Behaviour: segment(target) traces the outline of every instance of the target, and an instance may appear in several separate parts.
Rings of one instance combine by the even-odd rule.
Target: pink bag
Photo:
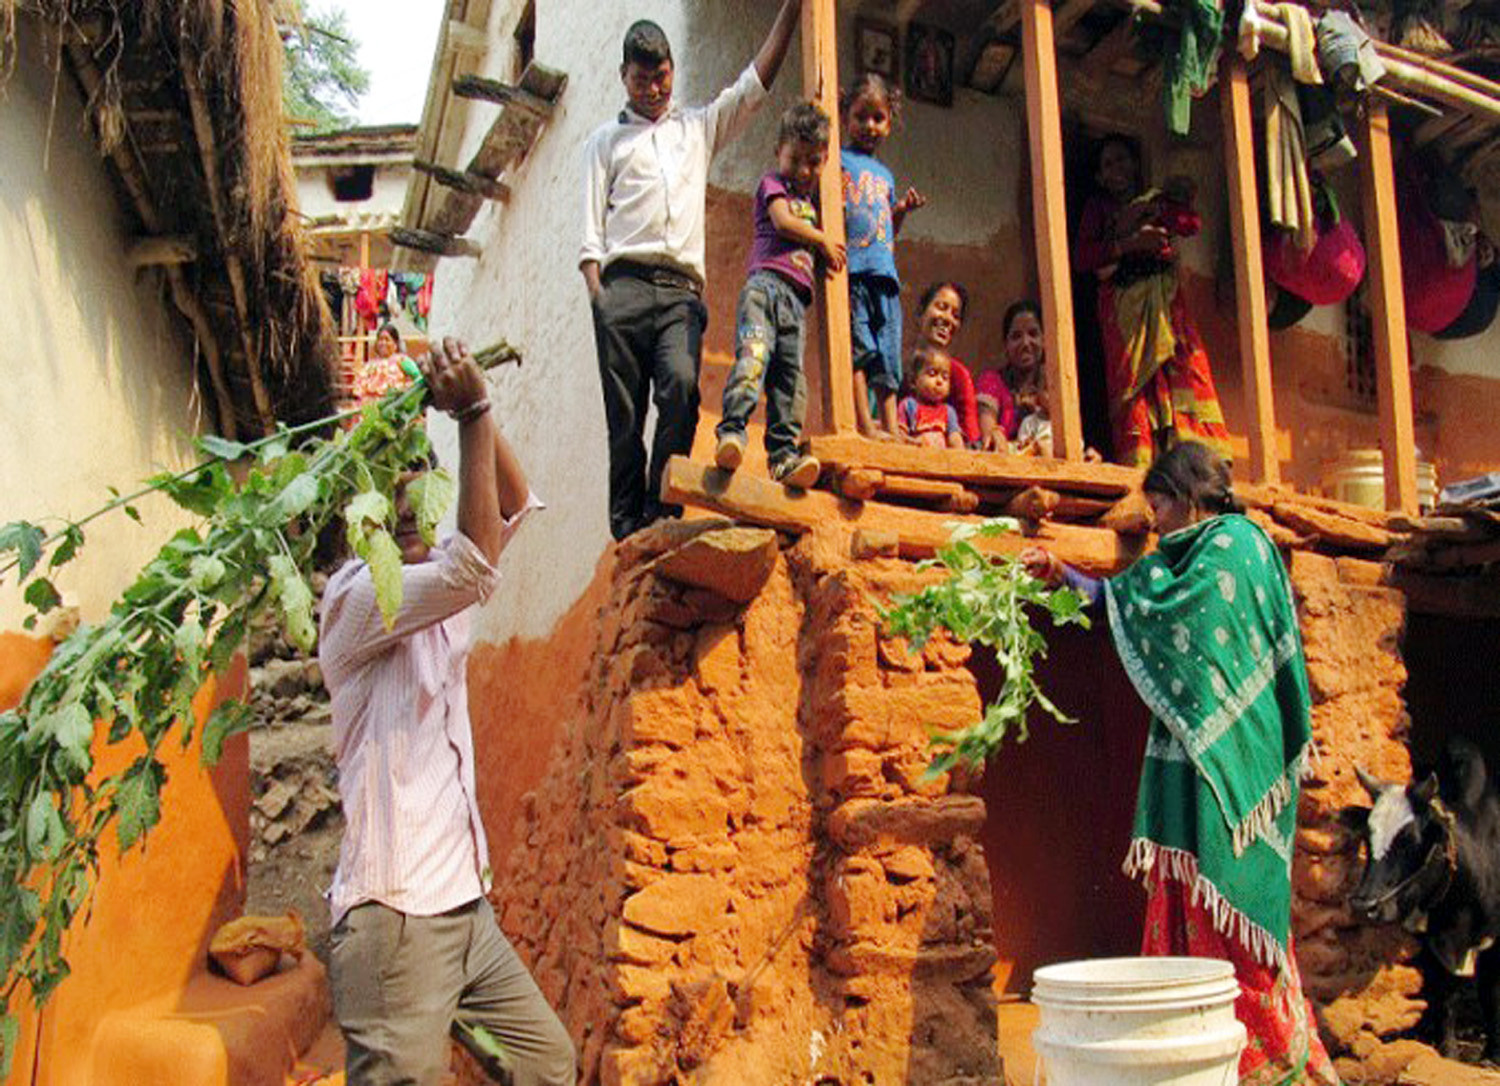
[[[1397,203],[1402,273],[1407,323],[1411,329],[1431,334],[1449,327],[1462,315],[1474,293],[1477,273],[1477,258],[1472,257],[1457,269],[1449,263],[1443,228],[1424,197],[1422,178],[1412,163],[1405,161],[1397,171]]]
[[[1318,238],[1313,248],[1305,253],[1299,249],[1292,233],[1281,231],[1267,244],[1265,256],[1267,275],[1275,284],[1313,305],[1328,305],[1342,302],[1350,296],[1362,280],[1366,265],[1366,255],[1361,241],[1352,224],[1342,218],[1333,195],[1320,180],[1315,178],[1314,205],[1318,223]]]

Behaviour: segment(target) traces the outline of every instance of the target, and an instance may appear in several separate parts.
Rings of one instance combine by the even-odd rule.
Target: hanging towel
[[[356,297],[356,307],[361,316],[371,321],[378,319],[381,305],[387,292],[387,272],[382,269],[365,269],[360,272],[358,291]]]
[[[1173,0],[1166,8],[1182,17],[1175,45],[1169,49],[1164,62],[1163,94],[1168,128],[1174,135],[1185,135],[1189,132],[1192,99],[1206,94],[1212,83],[1217,66],[1223,29],[1224,11],[1218,0]]]
[[[1384,77],[1386,69],[1369,34],[1346,11],[1328,11],[1320,18],[1317,25],[1317,43],[1319,63],[1325,75],[1332,80],[1349,68],[1353,89],[1363,91]]]
[[[1265,90],[1267,205],[1269,217],[1273,224],[1294,234],[1299,250],[1309,252],[1318,240],[1313,214],[1311,187],[1307,171],[1304,136],[1300,109],[1295,82],[1279,65],[1268,68]]]

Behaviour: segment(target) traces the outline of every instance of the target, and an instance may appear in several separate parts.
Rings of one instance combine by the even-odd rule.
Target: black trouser
[[[707,323],[707,311],[698,295],[689,289],[657,285],[642,278],[624,274],[608,276],[592,309],[609,440],[610,480],[609,512],[611,532],[618,541],[662,516],[679,516],[682,507],[665,505],[659,499],[661,477],[668,457],[691,451],[697,424],[702,335]],[[643,434],[649,399],[656,406],[657,418],[648,470]]]

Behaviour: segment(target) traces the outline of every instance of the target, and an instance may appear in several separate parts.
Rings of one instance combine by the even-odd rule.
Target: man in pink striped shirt
[[[324,595],[318,659],[332,700],[335,752],[346,827],[332,888],[332,983],[336,1013],[345,1037],[349,1086],[436,1085],[447,1075],[449,1031],[481,1028],[502,1045],[514,1084],[573,1085],[577,1067],[571,1039],[498,926],[484,894],[491,886],[487,843],[475,799],[473,744],[467,705],[468,611],[490,595],[499,577],[494,563],[521,522],[538,504],[510,447],[494,426],[484,375],[462,344],[447,338],[424,364],[434,406],[458,419],[460,451],[457,533],[429,549],[420,534],[402,484],[398,485],[396,538],[403,560],[403,603],[392,628],[384,626],[368,565],[353,560],[336,571]]]

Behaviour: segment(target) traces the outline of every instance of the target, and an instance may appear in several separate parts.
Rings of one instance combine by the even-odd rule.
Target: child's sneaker
[[[772,479],[786,486],[801,489],[805,489],[814,485],[817,481],[821,472],[821,464],[813,455],[799,453],[782,459],[772,466],[771,473]]]
[[[732,472],[740,466],[746,446],[746,440],[743,435],[731,433],[719,437],[715,454],[715,464],[721,469]]]

